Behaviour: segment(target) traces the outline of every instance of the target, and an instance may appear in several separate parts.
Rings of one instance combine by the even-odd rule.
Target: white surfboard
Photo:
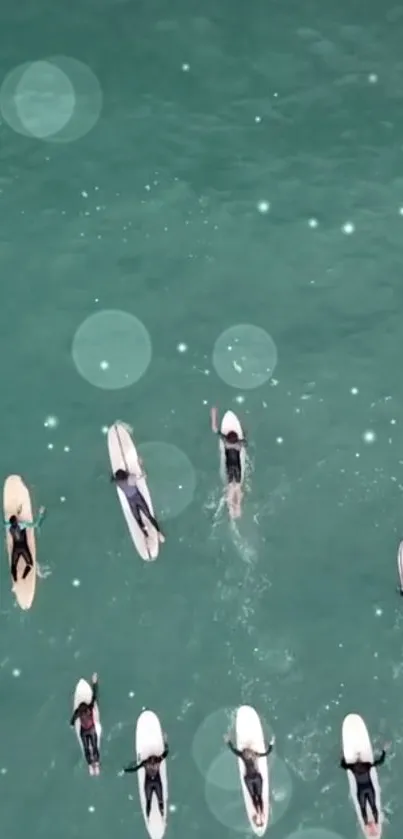
[[[33,515],[30,492],[19,475],[10,475],[5,482],[3,492],[4,521],[8,521],[11,515],[16,515],[20,521],[33,522]],[[17,570],[17,584],[15,590],[15,594],[18,605],[24,610],[31,609],[35,594],[37,570],[36,565],[36,548],[35,529],[31,527],[26,529],[27,541],[33,560],[33,568],[23,581],[22,576],[26,566],[25,560],[21,558],[18,563]],[[10,569],[11,569],[12,539],[7,529],[6,542]]]
[[[397,556],[397,563],[400,586],[402,589],[403,587],[403,541],[402,541],[399,546]]]
[[[235,721],[236,741],[236,749],[241,750],[248,747],[259,753],[263,753],[267,747],[265,742],[263,729],[258,715],[253,707],[245,705],[238,708]],[[257,758],[258,769],[261,774],[263,783],[262,796],[264,810],[262,827],[256,827],[253,820],[255,812],[249,792],[244,781],[245,767],[242,759],[238,758],[239,771],[246,812],[252,829],[257,836],[262,837],[267,829],[270,813],[269,774],[267,757]]]
[[[244,436],[243,430],[240,422],[237,416],[231,411],[227,411],[223,416],[220,429],[221,433],[227,434],[231,431],[235,431],[241,440]],[[220,471],[221,477],[224,483],[227,481],[225,463],[225,446],[221,439],[219,439],[220,455]],[[246,452],[243,446],[240,453],[241,467],[241,485],[243,482],[245,477],[246,457]]]
[[[120,469],[124,469],[136,477],[138,487],[149,507],[150,511],[154,516],[154,510],[149,490],[139,462],[137,452],[131,435],[123,424],[116,423],[108,429],[108,446],[109,456],[113,473]],[[157,558],[159,551],[159,542],[158,533],[148,520],[145,523],[150,537],[146,540],[131,511],[129,503],[122,490],[117,487],[118,497],[134,544],[139,554],[143,560],[153,560]]]
[[[150,710],[144,710],[137,719],[135,746],[137,760],[140,762],[151,756],[160,756],[165,748],[164,737],[160,722],[156,714]],[[163,789],[164,817],[159,813],[158,802],[155,793],[153,795],[149,820],[146,816],[146,803],[144,786],[145,782],[145,770],[141,769],[137,771],[140,801],[144,820],[151,839],[162,839],[166,830],[168,810],[168,790],[167,763],[165,759],[160,765],[160,775]]]
[[[73,712],[77,709],[82,702],[89,704],[92,698],[92,689],[90,685],[86,680],[81,678],[77,684],[75,689],[73,701]],[[101,725],[99,708],[97,703],[94,704],[94,718],[95,728],[97,735],[99,752],[100,752],[101,746],[102,727]],[[76,719],[75,726],[76,735],[85,760],[85,758],[83,745],[80,734],[80,721]]]
[[[367,761],[372,763],[374,758],[372,746],[367,728],[362,718],[357,714],[350,714],[345,717],[342,727],[342,740],[343,754],[347,763],[354,763],[357,759],[358,753],[363,761]],[[380,815],[378,829],[376,834],[370,833],[366,827],[362,818],[357,796],[357,785],[353,773],[347,770],[350,793],[361,829],[366,837],[375,836],[380,839],[382,831],[382,821],[381,798],[380,787],[376,768],[372,768],[370,773],[375,792],[376,804]],[[373,822],[373,815],[367,803],[367,813],[370,822]]]

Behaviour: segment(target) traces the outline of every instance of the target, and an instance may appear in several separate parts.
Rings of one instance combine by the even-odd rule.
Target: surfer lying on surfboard
[[[386,755],[386,751],[390,744],[386,744],[379,757],[372,762],[362,761],[360,754],[357,754],[355,763],[347,763],[343,755],[340,761],[340,767],[353,773],[357,786],[357,797],[365,827],[371,824],[368,820],[366,804],[368,803],[373,815],[375,825],[379,824],[379,813],[376,804],[376,799],[375,792],[371,777],[371,769],[375,767],[380,766],[384,763]]]
[[[256,813],[254,817],[255,826],[263,826],[264,822],[264,808],[262,796],[263,784],[262,776],[258,769],[256,759],[267,756],[272,752],[275,741],[273,736],[266,751],[259,753],[252,749],[247,747],[239,751],[231,741],[229,735],[225,735],[224,740],[234,754],[243,761],[245,769],[244,781],[252,800]]]
[[[99,766],[100,757],[99,753],[97,733],[96,734],[94,715],[94,707],[98,697],[98,678],[95,672],[92,677],[92,698],[89,704],[83,702],[77,707],[72,716],[69,724],[73,727],[78,719],[80,722],[80,735],[82,742],[85,756],[88,766]]]
[[[146,803],[146,817],[149,818],[151,810],[152,797],[155,792],[157,798],[159,811],[162,817],[164,816],[163,788],[160,773],[160,765],[167,757],[169,753],[169,749],[166,737],[164,734],[164,743],[165,747],[163,753],[159,756],[152,755],[139,763],[133,762],[122,770],[126,773],[136,772],[140,769],[145,769],[144,791]]]
[[[17,518],[22,509],[17,510],[17,515],[11,515],[8,521],[4,521],[4,525],[8,530],[12,540],[11,567],[11,573],[14,585],[17,583],[17,568],[20,557],[24,559],[26,564],[21,578],[25,580],[33,567],[33,559],[28,545],[27,538],[26,528],[30,527],[38,529],[45,516],[45,507],[40,507],[37,519],[31,522],[23,521]]]
[[[228,503],[237,513],[238,518],[241,511],[242,491],[241,489],[242,477],[241,454],[242,448],[246,447],[247,443],[246,439],[239,437],[235,431],[231,431],[226,434],[222,433],[219,428],[217,407],[211,408],[211,425],[213,433],[217,434],[223,443],[225,451],[225,465],[228,484]]]
[[[135,519],[145,538],[148,539],[148,532],[143,520],[143,516],[149,521],[158,533],[159,540],[163,544],[165,538],[156,519],[152,514],[144,497],[138,488],[135,476],[130,474],[127,470],[119,469],[111,476],[111,480],[120,488],[127,498],[129,505]]]

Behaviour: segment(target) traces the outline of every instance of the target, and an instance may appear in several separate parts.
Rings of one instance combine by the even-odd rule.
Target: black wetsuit
[[[138,764],[134,762],[124,769],[124,773],[136,772],[140,769],[145,768],[145,775],[144,788],[146,803],[146,815],[148,819],[150,815],[153,792],[155,793],[158,801],[158,805],[161,816],[164,816],[163,788],[160,773],[160,764],[167,758],[169,751],[167,744],[161,756],[151,756]]]
[[[158,522],[152,514],[144,497],[136,485],[131,485],[127,479],[122,480],[117,480],[115,484],[119,487],[126,497],[136,522],[146,538],[148,535],[146,526],[144,522],[144,516],[160,534],[161,532]]]
[[[225,451],[225,463],[228,482],[233,483],[240,484],[242,480],[241,451],[246,444],[246,439],[240,439],[236,442],[233,443],[229,442],[226,435],[219,431],[218,433],[220,438],[224,445]]]
[[[84,750],[86,760],[89,766],[99,763],[100,757],[98,743],[98,739],[95,726],[94,713],[94,708],[98,695],[98,683],[92,684],[92,698],[89,704],[83,703],[75,710],[71,718],[70,725],[74,726],[76,721],[80,720],[80,735]]]
[[[272,752],[273,746],[270,744],[265,752],[261,753],[255,752],[253,757],[245,756],[244,752],[235,748],[233,744],[229,740],[228,745],[231,750],[237,757],[242,759],[245,769],[244,781],[251,797],[254,808],[258,811],[263,812],[263,806],[262,792],[263,784],[262,776],[257,766],[255,758],[268,756]]]
[[[27,541],[27,534],[26,529],[17,523],[9,525],[9,532],[13,543],[11,559],[11,572],[13,580],[16,584],[17,580],[17,567],[20,558],[23,558],[26,564],[22,577],[22,579],[26,579],[33,567],[33,560]]]
[[[375,792],[370,774],[372,768],[384,764],[386,753],[383,749],[380,756],[371,763],[369,762],[356,761],[355,763],[347,763],[342,756],[340,763],[341,768],[352,772],[356,781],[357,787],[357,797],[364,823],[366,826],[368,823],[368,818],[366,810],[367,801],[373,814],[375,824],[378,824],[379,818],[379,813],[376,804]]]

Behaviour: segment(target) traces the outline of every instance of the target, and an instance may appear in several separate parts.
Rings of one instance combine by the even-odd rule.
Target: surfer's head
[[[112,480],[118,481],[122,481],[127,479],[128,475],[127,471],[122,469],[118,469],[114,474]]]
[[[18,524],[18,520],[16,515],[12,515],[9,519],[9,523],[12,527],[16,527]]]
[[[234,443],[238,442],[238,436],[236,432],[235,431],[231,431],[227,433],[226,438],[229,443]]]
[[[243,754],[245,757],[245,758],[250,760],[255,758],[256,754],[254,750],[252,748],[248,747],[247,747],[243,749]]]
[[[360,752],[357,752],[355,758],[356,762],[361,763],[362,761],[362,756]]]

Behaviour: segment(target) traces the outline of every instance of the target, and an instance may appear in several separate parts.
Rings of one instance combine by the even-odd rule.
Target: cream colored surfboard
[[[3,495],[4,521],[8,521],[9,517],[15,514],[20,521],[33,522],[33,515],[30,492],[19,475],[11,475],[5,480]],[[33,559],[34,567],[24,581],[22,575],[25,568],[25,562],[23,558],[18,562],[17,571],[17,583],[15,589],[15,593],[18,605],[24,610],[30,609],[34,600],[36,584],[36,552],[35,529],[31,527],[26,529],[28,545]],[[7,529],[6,540],[9,564],[11,569],[12,540]]]

